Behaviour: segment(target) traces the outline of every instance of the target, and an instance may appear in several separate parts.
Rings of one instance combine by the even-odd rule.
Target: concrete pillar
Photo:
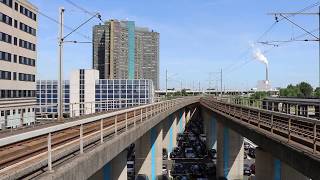
[[[193,110],[189,109],[187,110],[186,119],[186,125],[190,120],[192,111],[191,113],[191,111]]]
[[[177,128],[177,119],[175,115],[173,114],[171,114],[168,118],[167,120],[163,121],[163,148],[166,148],[168,152],[168,155],[172,152],[174,147],[176,147]]]
[[[136,141],[135,146],[135,173],[136,175],[141,174],[143,174],[147,175],[150,180],[155,180],[162,175],[162,146],[163,148],[162,141],[163,136],[162,131],[162,124],[160,123],[149,131]]]
[[[116,180],[120,179],[123,180],[127,180],[127,152],[128,151],[124,150],[108,163],[100,170],[91,177],[88,179],[91,180],[101,179],[106,180]]]
[[[255,152],[256,154],[255,167],[256,165],[256,172],[255,176],[257,180],[307,180],[310,178],[308,178],[285,163],[280,161],[280,160],[275,158],[269,153],[264,151],[260,148],[258,147]]]
[[[218,178],[223,177],[229,179],[227,180],[243,179],[243,169],[244,155],[243,138],[241,135],[225,126],[221,123],[222,122],[217,121],[217,176]]]
[[[183,110],[181,110],[177,112],[178,116],[178,133],[182,133],[184,130],[184,126],[185,128],[184,123],[184,116],[185,114]]]
[[[206,140],[207,138],[206,145],[209,150],[210,149],[217,149],[217,125],[216,116],[214,113],[204,110],[202,110],[201,113],[202,119],[203,117],[204,128],[204,132],[206,135]]]

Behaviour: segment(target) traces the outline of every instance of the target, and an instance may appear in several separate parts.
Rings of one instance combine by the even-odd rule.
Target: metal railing
[[[216,97],[225,102],[242,105],[243,106],[259,108],[268,110],[273,111],[280,112],[288,114],[303,116],[318,119],[320,119],[320,114],[315,112],[318,111],[316,110],[320,111],[320,108],[319,110],[313,105],[303,105],[309,108],[300,108],[300,105],[293,103],[292,102],[289,106],[284,102],[273,103],[268,101],[266,101],[263,99],[254,99],[247,97],[234,96],[230,96],[228,97]]]
[[[47,159],[48,170],[52,171],[53,156],[53,152],[63,149],[64,151],[66,147],[71,148],[77,147],[78,151],[82,154],[86,145],[94,138],[102,143],[105,141],[105,137],[112,135],[112,137],[116,137],[117,135],[126,131],[130,128],[133,128],[147,120],[178,105],[198,102],[199,97],[190,97],[192,98],[175,99],[141,106],[117,111],[103,114],[99,113],[88,116],[81,117],[77,120],[72,121],[32,131],[6,137],[0,139],[0,149],[15,145],[16,143],[20,144],[26,141],[29,141],[33,139],[37,140],[42,139],[42,142],[47,141],[46,149],[44,149],[37,154],[36,157],[42,157],[42,159]],[[74,137],[69,141],[65,141],[64,143],[58,142],[57,137],[62,132],[68,132],[70,134],[75,133]],[[0,170],[0,175],[10,169],[14,168],[14,163],[13,165],[5,166]],[[18,162],[21,163],[28,162],[29,159],[36,158],[34,157],[28,157]],[[2,159],[3,163],[6,160]],[[26,154],[30,154],[30,151]],[[1,166],[1,159],[0,164]]]
[[[279,140],[283,141],[288,144],[295,145],[300,144],[299,148],[303,147],[303,152],[308,152],[314,155],[318,154],[320,149],[319,147],[320,145],[319,139],[320,131],[319,124],[320,126],[320,121],[316,119],[289,114],[263,109],[259,106],[250,106],[238,103],[228,98],[206,97],[200,99],[201,104],[217,113],[241,123],[251,127],[258,128],[259,131],[263,132],[275,137],[278,137]]]

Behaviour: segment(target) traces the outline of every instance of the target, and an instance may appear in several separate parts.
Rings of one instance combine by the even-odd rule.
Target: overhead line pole
[[[58,51],[58,56],[59,60],[58,61],[59,63],[58,68],[59,66],[58,75],[58,121],[62,121],[63,119],[63,80],[63,39],[63,34],[64,28],[63,30],[64,18],[64,12],[65,10],[62,6],[59,10],[59,16],[60,14],[59,21],[59,38],[58,43],[59,47]]]
[[[220,78],[220,82],[221,94],[221,98],[223,93],[222,85],[223,79],[222,80],[223,76],[222,73],[222,69],[221,67]]]

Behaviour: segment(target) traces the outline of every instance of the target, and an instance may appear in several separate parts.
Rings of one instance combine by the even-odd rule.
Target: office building
[[[36,63],[37,53],[36,49],[37,39],[37,8],[26,0],[0,0],[0,80],[0,129],[5,128],[14,128],[23,125],[27,125],[35,121],[35,117],[34,107],[36,104],[36,99],[35,95],[36,87],[35,77],[36,73]]]
[[[46,114],[50,115],[54,114],[54,117],[58,116],[57,115],[58,92],[58,81],[56,80],[37,80],[37,91],[36,89],[37,104],[39,108],[36,108],[36,113],[44,115],[46,115]],[[69,113],[70,95],[70,85],[69,80],[65,80],[63,83],[63,87],[64,93],[63,91],[64,99],[64,111],[63,109],[64,114],[65,114]]]
[[[125,21],[111,20],[102,25],[97,25],[93,27],[93,68],[99,70],[100,74],[100,79],[152,79],[155,89],[158,89],[159,83],[159,33],[151,31],[147,28],[136,27],[134,21]]]
[[[99,71],[91,69],[87,70],[82,69],[71,72],[70,80],[64,80],[64,115],[73,117],[85,114],[89,114],[97,112],[114,110],[151,103],[153,102],[153,96],[154,92],[152,80],[147,80],[141,79],[137,80],[119,79],[99,79]],[[57,114],[57,80],[37,80],[37,100],[39,107],[36,112],[44,116],[48,115],[51,117]]]

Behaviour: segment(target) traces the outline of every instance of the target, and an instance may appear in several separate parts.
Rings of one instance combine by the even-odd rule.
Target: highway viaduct
[[[109,113],[100,113],[89,115],[60,124],[12,134],[0,136],[0,179],[14,179],[25,178],[48,179],[127,179],[125,149],[132,143],[136,143],[136,174],[146,174],[151,179],[160,179],[162,172],[162,147],[168,148],[169,153],[174,148],[177,133],[183,131],[187,122],[196,115],[200,115],[204,121],[208,148],[217,148],[217,176],[226,179],[243,179],[243,138],[246,137],[259,146],[256,153],[256,179],[261,180],[269,179],[280,180],[320,179],[319,133],[318,120],[251,107],[240,105],[230,101],[211,97],[188,97],[165,101],[143,106],[131,108]]]

